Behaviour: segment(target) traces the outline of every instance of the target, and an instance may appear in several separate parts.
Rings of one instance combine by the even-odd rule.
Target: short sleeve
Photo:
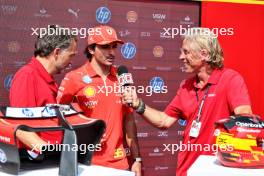
[[[230,108],[233,110],[237,107],[243,105],[251,105],[250,100],[250,99],[247,87],[242,76],[237,73],[238,74],[234,75],[230,82],[230,83],[228,86],[228,90],[227,97]]]
[[[179,96],[180,98],[180,90],[178,90],[176,95],[170,103],[166,108],[164,112],[166,112],[164,113],[171,117],[178,118],[180,118],[182,113],[181,112],[180,107],[181,105],[180,100]]]

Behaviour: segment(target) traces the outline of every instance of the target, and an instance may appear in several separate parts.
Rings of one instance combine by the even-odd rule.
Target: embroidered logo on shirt
[[[96,93],[96,89],[92,86],[87,86],[84,90],[83,94],[84,92],[84,94],[87,98],[94,97]]]
[[[82,77],[82,81],[87,84],[92,83],[92,79],[91,78],[89,75],[86,75]]]
[[[124,152],[121,148],[117,148],[115,151],[114,156],[115,159],[120,158],[124,156]]]
[[[214,93],[210,93],[206,96],[211,97],[215,97],[217,95]]]
[[[96,106],[98,105],[98,100],[94,100],[92,101],[88,101],[83,103],[85,104],[87,108],[92,109]]]

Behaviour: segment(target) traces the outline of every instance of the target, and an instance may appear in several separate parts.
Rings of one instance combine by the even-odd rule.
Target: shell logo
[[[87,86],[84,90],[84,92],[83,92],[85,96],[89,98],[90,97],[94,97],[96,93],[96,89],[92,86]]]

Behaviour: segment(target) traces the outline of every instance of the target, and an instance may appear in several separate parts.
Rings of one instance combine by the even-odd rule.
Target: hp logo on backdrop
[[[100,24],[105,24],[109,22],[111,18],[111,11],[106,7],[99,7],[96,11],[96,18],[97,22],[102,23]]]
[[[131,59],[135,56],[136,52],[136,48],[134,44],[130,42],[123,44],[121,48],[121,52],[124,58],[127,59]]]
[[[10,89],[13,77],[13,74],[8,74],[10,75],[7,75],[4,81],[4,87],[7,91],[8,90]]]
[[[183,119],[179,119],[178,122],[180,126],[186,126],[187,124],[187,120]]]
[[[164,82],[162,78],[160,77],[153,77],[150,82],[150,86],[152,87],[154,91],[161,91],[164,85]]]

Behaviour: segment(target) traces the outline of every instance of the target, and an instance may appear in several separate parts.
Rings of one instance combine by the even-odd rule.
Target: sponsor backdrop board
[[[62,1],[42,0],[1,0],[0,5],[0,39],[0,71],[0,105],[8,105],[9,90],[14,73],[29,61],[33,55],[34,43],[36,36],[34,31],[39,33],[41,27],[47,27],[48,24],[58,24],[78,31],[78,55],[74,58],[71,70],[83,64],[86,60],[83,54],[86,42],[87,30],[95,25],[104,24],[114,27],[117,31],[118,35],[126,43],[122,46],[119,46],[116,53],[116,65],[126,65],[132,74],[136,86],[145,86],[145,93],[139,95],[147,104],[158,109],[163,110],[175,95],[180,83],[187,76],[181,72],[181,64],[178,58],[180,53],[181,39],[180,34],[172,35],[172,31],[180,33],[180,29],[190,27],[199,26],[200,12],[200,2],[168,1],[117,1],[81,0],[77,1],[67,0]],[[165,145],[179,143],[186,122],[181,120],[168,130],[161,130],[154,127],[143,120],[140,116],[136,115],[136,121],[138,129],[138,135],[143,161],[143,171],[145,176],[171,176],[175,175],[176,158],[177,154],[167,150]],[[151,87],[160,87],[160,93],[150,92]],[[64,75],[56,75],[56,79],[59,84]]]

